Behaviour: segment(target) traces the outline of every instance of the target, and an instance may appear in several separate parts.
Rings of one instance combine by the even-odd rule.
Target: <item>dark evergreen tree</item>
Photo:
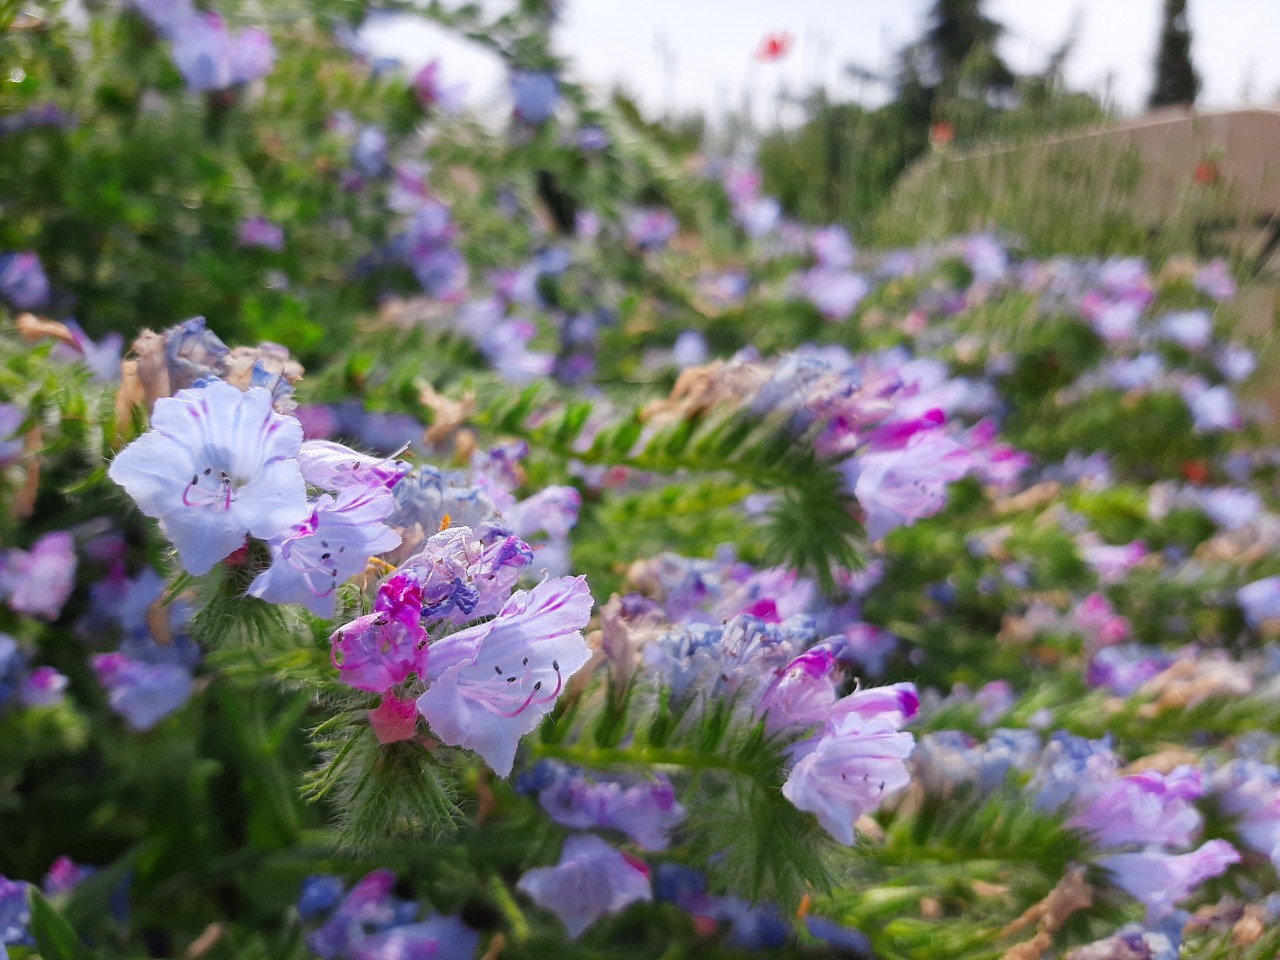
[[[1191,61],[1191,39],[1187,11],[1187,0],[1165,0],[1162,29],[1156,63],[1156,72],[1154,86],[1149,99],[1149,108],[1182,104],[1189,106],[1194,104],[1202,83]]]

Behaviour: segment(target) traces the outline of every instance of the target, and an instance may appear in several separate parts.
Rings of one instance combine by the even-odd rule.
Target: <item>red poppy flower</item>
[[[791,50],[794,43],[794,35],[788,32],[772,32],[765,35],[755,53],[755,58],[761,62],[775,62],[787,56]]]
[[[1196,165],[1193,176],[1196,184],[1204,186],[1209,186],[1217,183],[1220,177],[1220,170],[1216,162],[1210,161],[1201,161]]]

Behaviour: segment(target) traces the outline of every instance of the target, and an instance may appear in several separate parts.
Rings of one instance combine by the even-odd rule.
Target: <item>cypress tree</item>
[[[1156,61],[1156,72],[1154,85],[1148,104],[1150,108],[1182,104],[1189,106],[1194,103],[1201,86],[1201,81],[1191,61],[1191,39],[1187,11],[1187,0],[1165,0],[1160,43]]]

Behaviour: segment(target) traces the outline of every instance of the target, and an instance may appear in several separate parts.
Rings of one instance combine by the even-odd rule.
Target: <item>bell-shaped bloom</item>
[[[53,621],[57,618],[74,587],[77,562],[72,534],[65,531],[57,531],[44,535],[35,542],[30,551],[15,549],[5,552],[0,559],[0,593],[14,612]]]
[[[1213,788],[1223,811],[1237,818],[1236,831],[1246,846],[1268,857],[1276,868],[1280,871],[1280,768],[1256,761],[1236,760],[1223,766],[1213,775]]]
[[[1237,591],[1236,597],[1250,626],[1257,628],[1263,621],[1280,617],[1280,576],[1273,576],[1249,583]]]
[[[1166,775],[1153,770],[1122,777],[1103,786],[1067,822],[1069,826],[1085,831],[1097,846],[1103,848],[1155,844],[1184,848],[1190,845],[1202,824],[1202,817],[1192,802],[1204,794],[1200,771],[1183,765]]]
[[[845,462],[846,474],[851,468],[857,471],[853,486],[855,496],[866,512],[867,537],[878,540],[895,527],[912,524],[917,520],[938,513],[945,504],[948,484],[964,476],[975,463],[972,454],[938,429],[917,431],[900,449],[874,450]]]
[[[657,250],[663,248],[679,229],[679,223],[675,216],[668,210],[660,208],[649,208],[635,211],[628,216],[625,227],[627,238],[632,245],[642,250]]]
[[[555,823],[580,829],[614,829],[624,833],[643,850],[664,851],[669,843],[669,832],[683,821],[686,811],[676,800],[674,786],[661,774],[637,782],[588,775],[582,771],[551,761],[541,761],[533,772],[537,785],[539,803]]]
[[[269,392],[255,387],[244,392],[217,380],[202,388],[180,391],[176,397],[157,400],[148,432],[124,449],[113,461],[108,475],[127,490],[145,514],[159,520],[187,572],[201,575],[242,545],[247,534],[266,539],[282,536],[310,515],[305,486],[297,460],[303,434],[298,420],[275,413]]]
[[[270,602],[294,602],[302,604],[318,616],[330,617],[334,614],[337,586],[366,568],[369,558],[387,552],[400,544],[401,536],[383,523],[394,506],[394,500],[390,491],[380,487],[372,490],[353,488],[342,490],[336,499],[326,494],[317,499],[311,517],[284,536],[271,541],[272,565],[256,577],[247,592]]]
[[[819,266],[808,271],[800,279],[801,292],[828,320],[841,321],[848,319],[870,290],[870,285],[864,277],[850,271]]]
[[[50,867],[41,884],[43,892],[48,896],[54,896],[69,893],[97,871],[91,866],[77,864],[65,855],[57,858]]]
[[[8,946],[27,947],[35,947],[35,941],[29,930],[31,919],[28,885],[20,881],[12,881],[0,874],[0,956],[6,956],[4,948]]]
[[[396,899],[393,895],[397,877],[390,870],[380,869],[368,873],[346,894],[326,922],[307,937],[307,947],[325,960],[346,960],[365,955],[356,953],[372,938],[388,930],[412,924],[421,910],[415,902]],[[319,891],[321,902],[315,905],[318,913],[324,913],[333,892],[331,888]],[[383,954],[388,960],[419,956],[413,953],[397,953],[394,944]],[[427,952],[424,956],[446,955]],[[304,897],[309,890],[304,884]]]
[[[1086,673],[1086,681],[1090,686],[1105,688],[1121,696],[1128,696],[1134,693],[1146,682],[1170,667],[1175,661],[1175,657],[1158,647],[1131,643],[1105,648],[1097,652],[1090,661]]]
[[[253,216],[242,220],[238,225],[237,236],[241,247],[255,247],[275,251],[283,250],[285,241],[283,227],[261,216]]]
[[[232,32],[216,14],[206,14],[185,20],[174,28],[172,37],[171,58],[191,91],[223,90],[235,85],[249,82],[270,73],[276,56],[270,35],[261,29],[247,28]]]
[[[466,85],[461,83],[447,84],[442,79],[439,59],[434,59],[425,64],[412,80],[413,92],[421,105],[426,109],[436,109],[445,114],[450,115],[458,113],[462,108]]]
[[[1116,583],[1124,578],[1130,570],[1144,559],[1148,552],[1144,541],[1136,540],[1128,544],[1112,545],[1099,542],[1091,535],[1087,538],[1082,537],[1078,541],[1081,557],[1097,574],[1100,582],[1104,584]]]
[[[458,918],[436,916],[419,922],[403,924],[365,938],[355,945],[351,954],[352,960],[473,960],[481,935]]]
[[[0,255],[0,296],[14,307],[21,310],[37,309],[45,305],[50,296],[50,285],[38,255],[32,252],[19,252]]]
[[[354,488],[360,489],[379,488],[393,489],[410,470],[410,465],[393,457],[386,458],[360,453],[343,444],[326,440],[306,440],[301,445],[298,460],[303,477],[310,484],[323,490],[338,491]]]
[[[356,618],[333,633],[330,639],[332,664],[340,671],[340,680],[357,689],[380,693],[404,681],[412,674],[423,676],[428,657],[427,638],[420,625],[400,619],[393,619],[380,611]]]
[[[495,619],[451,635],[433,644],[430,674],[433,683],[418,701],[419,709],[437,735],[446,743],[474,750],[502,777],[510,774],[519,738],[532,731],[553,707],[567,679],[588,662],[591,654],[580,631],[587,625],[593,603],[584,577],[547,580],[531,590],[514,593]]]
[[[757,712],[765,715],[767,732],[773,733],[792,728],[801,728],[824,722],[837,698],[833,677],[837,662],[834,653],[824,646],[817,646],[799,655],[776,675],[757,705]]]
[[[1118,614],[1106,596],[1099,592],[1095,592],[1082,599],[1069,614],[1072,625],[1083,634],[1091,647],[1107,647],[1127,639],[1131,632],[1131,625],[1126,618]]]
[[[342,900],[345,889],[343,881],[337,876],[326,874],[315,874],[303,879],[296,907],[300,919],[307,921],[313,920],[332,912]]]
[[[1098,865],[1112,873],[1114,883],[1146,906],[1148,919],[1158,919],[1172,913],[1180,902],[1186,900],[1206,880],[1223,875],[1230,865],[1240,862],[1240,854],[1225,840],[1213,839],[1193,852],[1177,855],[1154,851],[1115,854],[1099,858]]]
[[[888,793],[907,785],[910,779],[905,762],[915,745],[911,734],[899,730],[892,718],[882,716],[866,720],[856,712],[849,712],[828,724],[822,735],[795,764],[782,788],[783,795],[798,808],[815,814],[823,828],[839,842],[852,847],[855,834],[854,823],[860,816],[873,812]]]
[[[527,123],[537,126],[542,124],[552,116],[560,98],[558,83],[554,74],[545,72],[516,71],[509,77],[515,115]]]
[[[575,939],[601,916],[619,912],[632,903],[652,901],[652,892],[648,869],[643,863],[628,857],[598,837],[591,835],[575,835],[566,839],[559,863],[553,867],[536,868],[525,872],[517,883],[517,888],[543,907],[555,913],[563,922],[570,936]]]
[[[112,709],[123,717],[134,730],[148,731],[161,720],[184,705],[192,693],[192,675],[185,667],[169,663],[154,664],[134,659],[122,653],[110,653],[92,656],[91,662],[101,684],[107,690],[109,703]]]
[[[42,707],[55,706],[63,701],[69,682],[68,678],[52,667],[42,666],[34,669],[25,677],[19,690],[19,699],[26,707]],[[0,700],[4,699],[0,694]]]

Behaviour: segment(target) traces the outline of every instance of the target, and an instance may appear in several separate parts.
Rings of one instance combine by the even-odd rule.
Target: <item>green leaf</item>
[[[75,932],[63,917],[54,909],[40,892],[33,887],[30,891],[31,919],[30,931],[36,941],[39,951],[46,960],[93,960],[81,943]]]

